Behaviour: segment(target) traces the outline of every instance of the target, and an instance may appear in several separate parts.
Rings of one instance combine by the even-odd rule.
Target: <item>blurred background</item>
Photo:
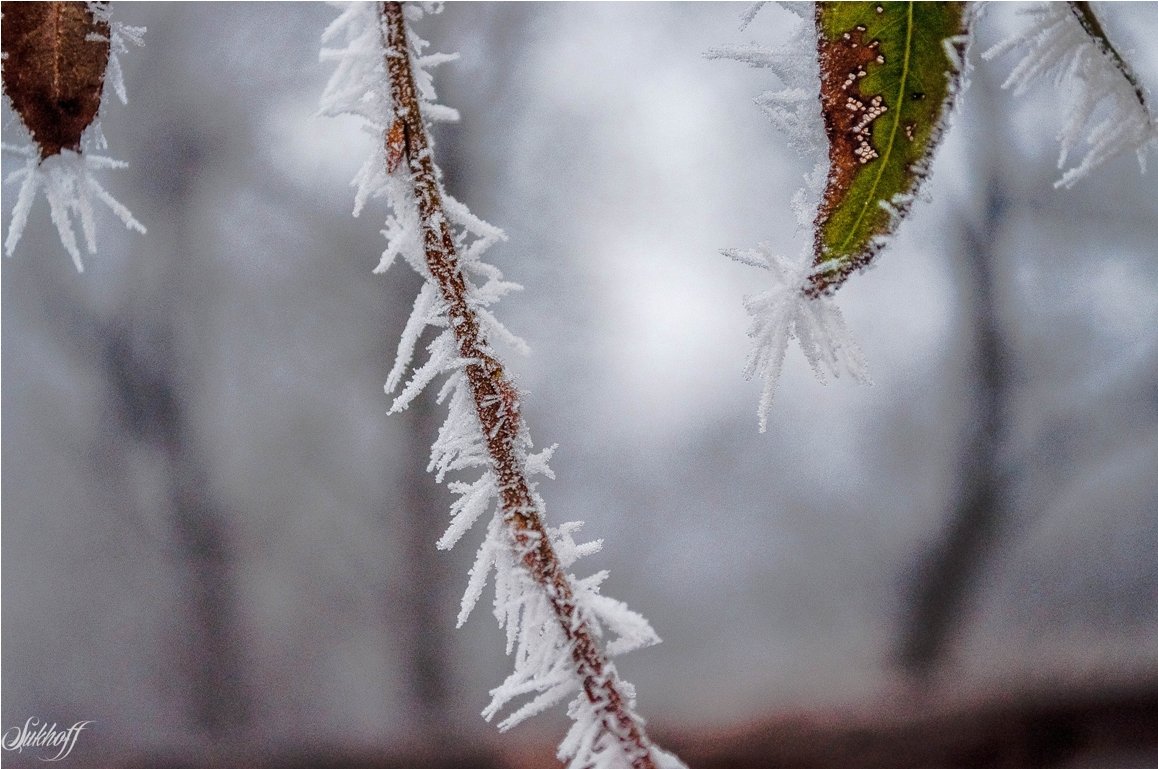
[[[511,358],[537,445],[560,444],[544,492],[551,522],[581,519],[606,548],[583,567],[612,571],[605,591],[648,617],[665,643],[619,660],[656,737],[696,766],[1156,767],[1158,755],[1158,181],[1122,156],[1071,190],[1055,190],[1057,95],[1045,88],[1016,101],[999,87],[1017,57],[983,63],[977,54],[1025,22],[1004,6],[984,17],[971,55],[976,67],[921,202],[874,267],[840,290],[839,301],[868,358],[874,385],[817,384],[798,350],[790,349],[766,435],[755,430],[759,384],[741,378],[748,347],[742,296],[763,290],[762,275],[718,254],[764,240],[793,252],[810,237],[795,227],[789,200],[812,163],[789,150],[751,100],[779,83],[770,74],[701,55],[715,45],[784,40],[794,16],[769,6],[741,33],[742,3],[465,3],[420,23],[435,50],[462,52],[436,76],[441,101],[462,111],[460,124],[438,126],[436,151],[449,191],[510,236],[489,255],[525,291],[503,301],[498,313],[534,350]],[[549,766],[567,720],[555,712],[500,735],[478,715],[510,667],[496,623],[483,611],[457,632],[453,620],[481,528],[449,554],[434,550],[451,498],[423,470],[442,411],[427,399],[391,418],[382,386],[419,281],[400,267],[376,277],[385,213],[380,202],[353,219],[350,180],[376,141],[351,120],[315,117],[329,68],[318,63],[319,35],[337,11],[315,3],[118,3],[116,19],[147,26],[146,46],[122,57],[131,102],[106,109],[109,154],[131,163],[101,180],[150,230],[140,238],[101,211],[96,255],[76,274],[40,199],[14,258],[3,261],[3,729],[36,717],[64,725],[92,719],[68,760],[78,766]],[[1144,84],[1158,88],[1158,4],[1096,7]],[[28,751],[2,757],[13,766],[40,765]],[[15,194],[7,187],[2,211],[7,229]]]

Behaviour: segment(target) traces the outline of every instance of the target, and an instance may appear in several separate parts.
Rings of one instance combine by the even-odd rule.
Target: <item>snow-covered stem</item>
[[[598,714],[604,732],[616,741],[633,769],[656,769],[652,745],[639,718],[631,711],[631,699],[603,651],[590,624],[581,611],[571,582],[550,540],[518,446],[525,427],[512,381],[484,338],[479,317],[468,298],[467,284],[458,258],[453,229],[443,199],[411,67],[405,20],[401,2],[385,2],[381,6],[387,75],[398,122],[387,132],[384,149],[388,165],[400,162],[400,149],[408,166],[421,225],[426,264],[438,287],[461,359],[470,361],[465,372],[499,493],[503,521],[509,528],[522,565],[545,595],[570,646],[571,659],[585,695]]]

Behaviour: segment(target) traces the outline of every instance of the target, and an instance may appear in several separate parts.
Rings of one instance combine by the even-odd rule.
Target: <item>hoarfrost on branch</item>
[[[537,582],[526,561],[537,544],[533,530],[516,536],[508,520],[512,515],[541,514],[544,508],[533,478],[554,477],[548,464],[555,447],[535,452],[517,407],[519,393],[500,388],[495,403],[475,403],[467,368],[480,362],[461,354],[450,306],[428,264],[422,230],[442,226],[443,220],[422,222],[410,167],[392,161],[391,138],[406,117],[392,98],[387,61],[408,54],[423,120],[456,120],[457,112],[437,103],[430,69],[455,57],[425,52],[429,45],[408,24],[437,9],[430,4],[403,4],[411,51],[387,50],[379,4],[350,3],[324,32],[321,59],[337,65],[321,99],[323,115],[356,114],[376,141],[369,157],[354,179],[356,216],[370,199],[385,198],[391,212],[383,232],[387,244],[376,272],[383,272],[400,258],[425,279],[399,342],[396,359],[386,384],[386,392],[397,392],[391,411],[403,410],[436,379],[445,378],[436,398],[449,412],[432,447],[428,469],[458,497],[451,505],[451,522],[436,545],[444,550],[454,546],[481,518],[490,517],[470,573],[457,622],[465,623],[494,574],[494,615],[506,633],[507,653],[514,657],[514,671],[494,690],[483,715],[488,720],[513,707],[498,725],[503,730],[570,698],[568,713],[575,721],[558,752],[572,767],[609,769],[641,764],[672,769],[683,764],[642,738],[631,744],[622,731],[637,729],[643,722],[634,712],[634,690],[618,677],[610,661],[602,665],[599,682],[580,677],[574,631],[582,624],[596,636],[611,636],[605,646],[607,654],[619,654],[660,641],[645,618],[598,592],[607,572],[581,578],[561,572],[573,595],[574,610],[564,627],[559,610],[558,582]],[[503,326],[490,309],[503,295],[520,288],[481,256],[505,235],[440,189],[466,291],[465,303],[480,325],[481,349],[471,355],[494,355],[488,340],[500,339],[520,351],[527,345]],[[527,484],[532,510],[505,510],[500,468],[495,464],[478,408],[497,408],[497,423],[491,433],[507,424],[515,429],[513,453]],[[601,542],[576,543],[574,536],[582,524],[574,522],[544,530],[562,570],[584,556],[600,550]],[[609,723],[607,702],[593,702],[586,689],[616,691],[623,693],[623,723]],[[412,366],[419,339],[427,326],[438,330],[421,365]],[[446,479],[474,471],[477,477]],[[441,175],[436,166],[434,174],[441,189]],[[643,754],[630,755],[627,744]]]
[[[1063,106],[1064,119],[1056,135],[1060,145],[1058,169],[1064,171],[1054,187],[1071,187],[1094,170],[1119,154],[1134,151],[1144,172],[1148,151],[1158,144],[1158,127],[1145,102],[1143,91],[1121,60],[1085,29],[1069,3],[1039,3],[1021,12],[1033,21],[1029,28],[1008,37],[982,54],[984,59],[991,60],[1016,49],[1022,51],[1022,57],[1002,85],[1020,97],[1037,81],[1051,81]],[[1067,163],[1084,148],[1084,154],[1076,164],[1067,169]]]

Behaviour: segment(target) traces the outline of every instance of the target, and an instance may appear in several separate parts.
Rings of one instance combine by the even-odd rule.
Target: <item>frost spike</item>
[[[1145,171],[1147,153],[1158,144],[1158,124],[1150,112],[1145,93],[1127,64],[1110,42],[1089,5],[1085,3],[1039,3],[1022,12],[1035,20],[1030,30],[1012,35],[983,53],[983,58],[992,59],[1019,48],[1024,54],[1001,87],[1013,89],[1014,95],[1023,95],[1036,80],[1049,80],[1058,89],[1060,97],[1059,112],[1061,119],[1057,134],[1060,145],[1058,168],[1064,171],[1054,187],[1070,187],[1121,152],[1133,151],[1137,156],[1141,170]],[[1070,156],[1080,150],[1082,157],[1078,165],[1065,169]]]

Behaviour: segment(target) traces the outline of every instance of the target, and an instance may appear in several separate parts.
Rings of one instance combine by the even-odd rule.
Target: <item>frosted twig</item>
[[[524,568],[545,596],[571,646],[571,662],[586,696],[598,714],[602,729],[616,740],[633,769],[655,769],[650,742],[638,717],[634,714],[613,667],[604,656],[587,620],[582,616],[573,587],[556,554],[540,514],[538,501],[533,494],[519,449],[525,427],[511,383],[503,367],[484,340],[478,313],[470,306],[465,278],[457,260],[455,238],[441,199],[441,191],[427,139],[411,67],[402,4],[388,1],[383,7],[386,63],[392,98],[405,129],[406,153],[422,229],[427,267],[438,286],[461,358],[475,361],[464,369],[496,478],[503,515]],[[544,694],[555,700],[552,687]]]
[[[423,53],[428,44],[409,30],[408,20],[422,17],[423,5],[388,2],[376,6],[352,2],[322,36],[327,44],[343,38],[346,48],[324,48],[321,57],[339,65],[322,97],[325,114],[358,114],[383,140],[356,179],[358,210],[369,198],[386,197],[393,212],[384,231],[388,242],[379,272],[400,256],[426,280],[402,338],[387,390],[400,385],[425,326],[442,329],[392,407],[399,410],[437,377],[447,376],[437,398],[450,412],[432,448],[429,470],[441,481],[447,473],[482,470],[476,481],[450,481],[450,489],[459,495],[451,510],[452,522],[437,546],[448,549],[490,510],[494,510],[470,574],[458,622],[465,622],[494,573],[494,614],[507,634],[507,650],[514,658],[514,671],[495,690],[483,716],[490,720],[517,700],[523,701],[498,724],[502,730],[570,697],[568,712],[575,721],[558,751],[573,769],[674,769],[683,764],[652,744],[634,707],[634,690],[619,676],[609,656],[652,644],[660,640],[644,618],[598,592],[605,572],[581,580],[566,571],[577,558],[598,549],[598,543],[575,544],[576,523],[548,529],[534,476],[553,477],[547,463],[553,449],[533,454],[517,390],[490,342],[499,339],[519,349],[525,345],[505,329],[488,307],[517,286],[504,280],[498,269],[481,261],[480,255],[503,234],[477,218],[443,190],[426,121],[454,119],[456,112],[436,103],[429,68],[450,58]]]

